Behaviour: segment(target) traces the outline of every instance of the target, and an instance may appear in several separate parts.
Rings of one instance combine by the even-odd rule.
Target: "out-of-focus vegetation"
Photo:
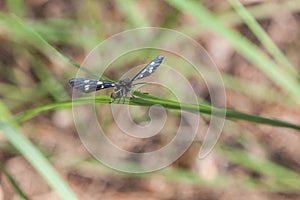
[[[270,125],[262,125],[259,116],[268,117],[298,125],[300,120],[299,58],[300,42],[300,4],[299,0],[273,1],[243,1],[246,11],[236,0],[224,1],[183,1],[179,0],[153,1],[77,1],[63,0],[42,1],[36,0],[24,1],[20,0],[0,2],[0,97],[0,142],[1,174],[0,198],[9,199],[16,196],[26,199],[36,198],[53,199],[59,195],[66,199],[109,199],[139,199],[144,197],[148,199],[241,199],[300,199],[300,162],[299,131]],[[156,172],[141,175],[123,174],[109,169],[90,156],[80,141],[73,123],[71,108],[71,89],[68,84],[68,80],[76,75],[77,67],[94,47],[112,35],[126,30],[151,26],[173,29],[186,34],[204,46],[217,65],[225,84],[228,108],[257,116],[257,121],[253,123],[242,120],[242,116],[237,115],[237,120],[226,120],[222,135],[213,152],[204,160],[196,159],[200,144],[195,142],[187,152],[173,165]],[[126,63],[126,59],[116,63],[107,75],[116,80],[136,63],[150,60],[155,52],[145,52],[145,56]],[[24,118],[20,124],[9,121],[19,114],[27,112],[35,118]],[[108,118],[105,122],[105,127],[112,132],[119,132],[115,124]],[[100,97],[97,101],[107,104],[109,97]],[[203,99],[207,98],[205,88],[200,88]],[[178,119],[171,116],[169,120],[175,125]],[[108,116],[104,107],[100,117]],[[110,91],[103,91],[102,95],[108,95]],[[193,78],[187,71],[186,76]]]

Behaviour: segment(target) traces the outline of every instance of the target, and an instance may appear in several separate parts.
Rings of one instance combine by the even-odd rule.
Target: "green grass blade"
[[[68,95],[67,94],[64,88],[58,80],[50,73],[48,71],[42,63],[40,59],[36,56],[34,56],[35,58],[34,62],[33,60],[32,68],[38,78],[39,78],[40,82],[41,90],[46,91],[52,96],[55,101],[62,101],[62,100],[67,98]]]
[[[150,95],[140,93],[135,90],[134,94],[143,98],[130,98],[129,103],[130,105],[145,106],[150,106],[158,104],[168,109],[182,110],[198,114],[213,114],[217,116],[223,116],[226,112],[226,118],[231,119],[242,120],[256,123],[289,128],[300,130],[300,125],[298,125],[283,121],[264,117],[257,116],[231,110],[226,110],[219,108],[212,107],[208,105],[200,105],[186,104],[173,101],[166,100],[161,98]],[[110,96],[96,96],[95,99],[89,98],[84,98],[74,99],[72,103],[72,101],[67,101],[56,103],[50,104],[25,111],[18,114],[12,118],[11,122],[16,123],[22,122],[35,116],[42,112],[61,108],[65,108],[74,106],[79,105],[93,103],[110,103],[111,101]]]
[[[45,179],[48,183],[62,198],[62,199],[75,200],[77,199],[72,190],[68,187],[48,161],[42,154],[39,150],[35,148],[33,144],[28,140],[9,122],[7,120],[5,116],[9,116],[9,112],[6,109],[4,105],[3,106],[0,101],[0,128],[3,132],[6,137],[13,146],[29,161],[32,165]]]
[[[261,70],[269,77],[278,85],[290,92],[295,102],[296,103],[300,104],[299,100],[300,96],[300,92],[299,85],[297,81],[294,77],[288,76],[285,72],[281,71],[277,65],[252,43],[244,37],[238,33],[232,30],[227,27],[222,23],[213,15],[205,8],[200,4],[196,2],[192,1],[171,0],[167,0],[170,4],[183,12],[189,13],[195,17],[201,23],[202,23],[217,33],[225,38],[236,48],[238,52],[244,56],[252,63]]]
[[[242,120],[256,123],[269,125],[283,127],[291,128],[293,129],[300,130],[300,125],[298,125],[283,121],[269,118],[252,115],[232,110],[228,109],[224,110],[224,109],[214,107],[207,105],[200,105],[184,104],[177,102],[167,100],[156,97],[153,96],[135,92],[134,94],[143,98],[132,98],[130,104],[135,105],[142,105],[149,106],[157,104],[159,104],[167,108],[172,109],[180,110],[181,109],[186,111],[201,114],[199,113],[206,114],[213,114],[217,116],[223,116],[224,113],[226,113],[226,118],[231,119]]]
[[[230,160],[235,163],[245,167],[254,171],[260,174],[262,174],[272,179],[266,181],[266,185],[269,189],[277,191],[282,190],[280,191],[293,190],[298,191],[300,186],[300,175],[295,172],[290,170],[271,161],[267,160],[260,160],[249,155],[241,150],[233,148],[227,147],[222,147],[222,153]]]
[[[10,182],[12,186],[19,195],[20,198],[25,200],[29,200],[29,199],[23,191],[19,186],[17,182],[14,178],[15,177],[11,176],[9,172],[8,173],[5,167],[1,161],[0,162],[0,168],[3,173],[7,178],[9,182]]]
[[[229,1],[236,11],[239,14],[250,29],[255,35],[259,40],[272,55],[275,60],[279,63],[286,67],[293,76],[298,75],[297,71],[288,60],[281,51],[274,43],[263,29],[257,22],[254,18],[247,10],[239,1],[240,0],[229,0]]]
[[[38,107],[24,111],[14,116],[11,121],[13,123],[19,123],[29,119],[43,112],[49,111],[52,110],[67,108],[69,108],[73,106],[85,104],[89,104],[95,102],[95,99],[89,98],[81,98],[71,101],[66,101],[53,103]],[[111,98],[107,96],[99,96],[96,98],[96,102],[99,103],[109,103],[111,102]]]
[[[6,27],[9,24],[19,30],[16,32],[22,32],[23,35],[24,33],[24,37],[28,37],[31,38],[30,42],[34,42],[35,45],[40,48],[44,48],[49,50],[57,55],[65,61],[71,65],[101,80],[106,81],[111,81],[111,80],[103,76],[99,77],[95,72],[80,65],[69,58],[60,52],[50,44],[38,33],[34,30],[29,25],[24,22],[18,17],[15,15],[11,15],[11,17],[3,16],[2,21],[0,21],[1,24],[1,22],[7,24]]]
[[[134,27],[144,27],[148,26],[148,22],[147,21],[144,17],[143,15],[139,15],[139,17],[137,17],[139,10],[135,9],[135,5],[136,1],[129,0],[125,1],[121,0],[117,0],[117,4],[118,6],[123,12],[125,16],[128,20],[133,26]]]
[[[20,17],[23,17],[24,16],[25,6],[24,4],[26,3],[22,0],[9,0],[5,2],[7,2],[7,5],[9,9],[9,11],[15,14]]]
[[[265,1],[264,3],[254,4],[250,6],[246,6],[249,13],[256,19],[262,19],[271,18],[273,15],[277,13],[282,12],[282,10],[287,10],[293,13],[297,13],[300,11],[300,7],[299,0],[288,0],[284,1]],[[227,24],[236,25],[243,23],[242,19],[239,16],[236,12],[231,10],[226,10],[228,11],[223,11],[217,14],[219,19],[227,23]]]

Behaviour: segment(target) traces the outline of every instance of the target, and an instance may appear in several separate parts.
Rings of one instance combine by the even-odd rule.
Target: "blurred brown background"
[[[280,88],[263,73],[244,58],[221,36],[207,29],[190,13],[175,8],[166,1],[122,1],[36,0],[20,1],[0,1],[1,16],[0,21],[0,99],[13,114],[35,107],[71,99],[71,89],[67,82],[78,70],[56,55],[52,50],[33,35],[26,33],[11,21],[18,18],[37,32],[48,42],[69,58],[80,64],[94,46],[114,34],[136,27],[153,26],[168,28],[185,33],[205,47],[224,76],[228,108],[256,115],[268,116],[297,124],[300,122],[299,105],[294,105],[288,98],[288,93]],[[218,199],[295,200],[300,199],[300,140],[299,131],[240,121],[227,120],[221,138],[211,154],[203,160],[196,159],[200,143],[196,143],[173,165],[159,171],[141,175],[121,173],[110,169],[93,159],[82,144],[75,130],[71,109],[67,108],[42,113],[30,120],[21,123],[20,130],[50,161],[80,199],[160,199],[164,200],[195,199],[211,200]],[[259,23],[299,72],[300,59],[300,0],[275,1],[249,0],[242,2],[252,13]],[[31,199],[60,199],[36,171],[7,140],[0,131],[0,154],[1,162],[27,196]],[[227,1],[195,1],[203,5],[231,28],[239,32],[264,51],[266,51],[248,28],[243,23]],[[0,181],[0,199],[20,199],[3,172]],[[149,61],[149,58],[142,58],[134,63],[127,63],[120,71],[112,70],[107,76],[116,80],[133,65]],[[129,143],[123,144],[137,150],[156,147],[161,141],[155,140],[148,143]],[[109,118],[106,125],[111,132],[118,131]],[[202,87],[199,92],[206,99],[207,92]],[[102,93],[109,95],[109,90]]]

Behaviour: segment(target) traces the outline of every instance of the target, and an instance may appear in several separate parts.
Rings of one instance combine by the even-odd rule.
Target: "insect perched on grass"
[[[135,77],[131,79],[127,78],[116,82],[109,82],[98,80],[82,78],[74,78],[69,80],[70,85],[74,88],[82,92],[87,93],[93,92],[99,90],[107,88],[114,87],[114,89],[110,97],[114,100],[118,98],[127,98],[129,93],[133,98],[133,96],[131,93],[132,87],[138,84],[145,84],[143,83],[139,83],[133,84],[133,82],[137,80],[148,76],[155,72],[155,71],[159,66],[164,58],[164,56],[160,55],[153,60],[142,69]]]

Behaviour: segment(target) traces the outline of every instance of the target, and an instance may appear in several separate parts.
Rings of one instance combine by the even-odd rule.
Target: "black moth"
[[[98,80],[82,78],[74,78],[69,80],[70,85],[74,88],[82,92],[87,93],[93,92],[99,90],[107,88],[114,87],[114,89],[110,97],[114,100],[118,98],[126,98],[131,91],[134,85],[136,85],[132,83],[137,80],[148,76],[155,72],[155,71],[159,66],[162,62],[164,58],[165,57],[161,55],[157,57],[147,65],[133,78],[131,80],[128,78],[114,82],[107,82]]]

